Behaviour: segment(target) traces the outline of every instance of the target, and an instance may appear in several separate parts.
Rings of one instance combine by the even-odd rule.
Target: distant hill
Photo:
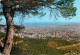
[[[70,23],[72,24],[67,24],[63,26],[80,26],[80,23]]]
[[[40,30],[44,30],[42,29],[47,30],[55,30],[53,29],[58,30],[69,30],[70,28],[79,30],[80,32],[80,24],[78,23],[69,23],[71,24],[58,25],[53,25],[55,24],[51,25],[35,25],[25,26],[25,31],[35,30],[33,31]],[[3,32],[5,32],[4,28],[6,27],[4,26],[2,27],[0,27],[0,31]]]
[[[61,22],[49,23],[38,23],[32,22],[34,23],[26,23],[23,25],[28,26],[60,26],[67,25],[71,24],[72,26],[72,24],[75,25],[77,24],[80,25],[80,23],[71,23]]]
[[[80,24],[76,23],[74,23],[70,24],[60,25],[54,26],[56,25],[46,25],[34,26],[24,26],[26,27],[25,30],[26,31],[35,30],[33,31],[40,30],[55,30],[53,29],[58,30],[64,30],[75,29],[73,30],[78,29],[76,30],[80,31]]]

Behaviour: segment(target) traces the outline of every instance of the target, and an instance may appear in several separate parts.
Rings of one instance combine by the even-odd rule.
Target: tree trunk
[[[4,48],[2,54],[3,55],[10,55],[11,50],[13,41],[14,29],[14,25],[13,18],[10,13],[6,12],[5,11],[5,16],[4,14],[6,21],[7,27],[7,31],[5,39]]]

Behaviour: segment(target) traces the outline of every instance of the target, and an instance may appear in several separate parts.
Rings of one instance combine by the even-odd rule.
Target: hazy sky
[[[45,16],[41,18],[36,16],[31,16],[30,18],[26,16],[25,18],[27,19],[23,19],[25,20],[21,22],[24,24],[25,25],[30,25],[28,24],[33,25],[31,24],[37,25],[35,24],[40,25],[45,23],[49,24],[62,23],[60,24],[65,23],[80,23],[80,0],[75,0],[74,5],[76,8],[77,6],[76,16],[71,19],[66,19],[62,17],[58,17],[58,20],[56,20],[54,16],[51,16],[51,18],[48,10],[46,10],[48,9],[42,10],[46,12],[46,15]],[[14,18],[14,23],[16,24],[20,24],[21,23],[20,18],[19,20],[20,16],[20,15]],[[4,18],[3,19],[0,23],[5,23],[5,21],[4,17],[0,16],[0,17]]]

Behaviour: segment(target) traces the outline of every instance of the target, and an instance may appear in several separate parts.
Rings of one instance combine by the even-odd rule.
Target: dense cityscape
[[[79,38],[80,34],[79,35],[80,31],[79,28],[72,27],[72,25],[70,26],[27,26],[26,29],[21,32],[17,33],[15,33],[15,35],[20,37],[21,38],[37,38],[41,39],[54,38],[54,37],[66,39],[67,41],[71,41],[75,40],[79,41],[80,36]]]
[[[66,39],[68,41],[77,40],[78,42],[80,38],[80,34],[78,33],[80,33],[80,29],[78,28],[80,27],[79,24],[74,25],[76,24],[68,24],[70,25],[56,26],[25,26],[25,29],[21,31],[17,32],[15,32],[15,36],[17,36],[21,38],[36,38],[41,39],[54,38],[54,37]],[[5,27],[4,26],[4,30],[3,28],[1,28],[1,32],[4,32],[5,34],[5,29],[4,31]]]

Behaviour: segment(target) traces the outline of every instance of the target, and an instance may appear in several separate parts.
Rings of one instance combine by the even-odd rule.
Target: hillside
[[[50,39],[24,39],[24,42],[17,45],[13,46],[11,54],[23,55],[27,54],[28,55],[32,54],[35,55],[39,55],[43,54],[50,55],[63,55],[68,52],[66,50],[62,50],[58,49],[48,46],[48,43]],[[16,50],[18,51],[15,51]]]
[[[68,45],[72,45],[72,43],[67,41],[63,39],[58,38],[48,39],[22,39],[18,37],[14,37],[14,43],[18,43],[16,44],[14,44],[11,51],[11,55],[31,55],[31,54],[35,55],[39,55],[43,54],[48,55],[63,55],[69,52],[68,51],[68,50],[61,49],[57,49],[58,46],[59,47]],[[6,36],[5,35],[4,33],[0,33],[0,39],[4,37],[2,36]],[[3,40],[3,42],[4,42],[4,41]],[[23,42],[20,42],[21,41]],[[57,44],[57,47],[56,46]],[[55,49],[55,47],[56,47],[56,48]],[[0,50],[1,50],[1,49],[0,48]]]

